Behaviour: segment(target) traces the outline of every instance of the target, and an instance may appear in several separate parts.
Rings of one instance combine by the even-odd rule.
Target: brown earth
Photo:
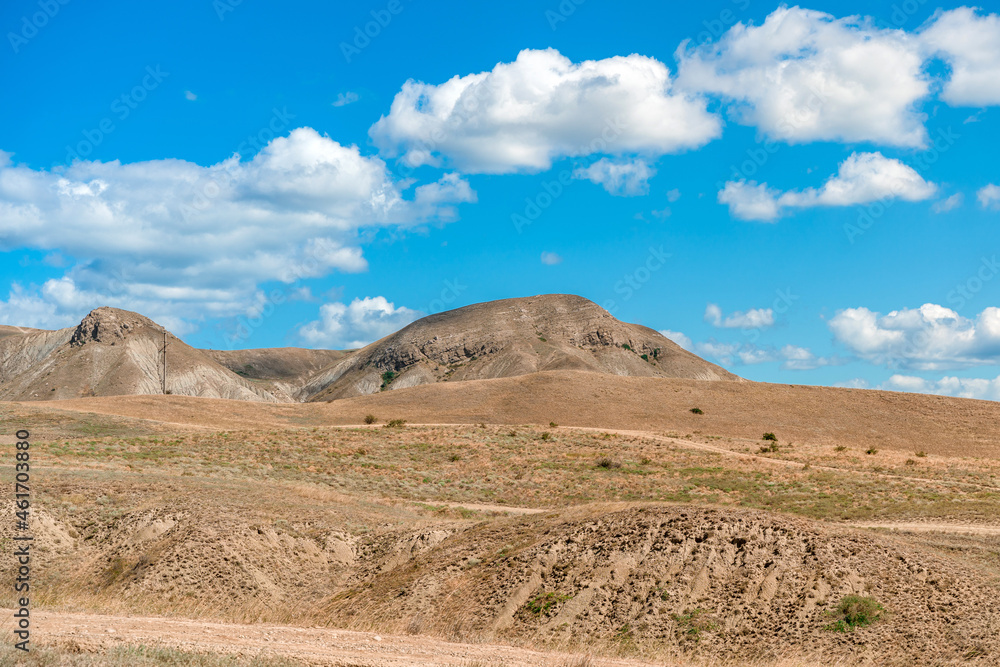
[[[700,380],[741,380],[737,376],[688,352],[654,330],[642,326],[620,322],[602,308],[587,299],[571,295],[546,295],[481,303],[429,316],[367,347],[315,377],[304,387],[311,400],[328,400],[375,393],[383,389],[395,390],[431,383],[511,377],[543,371],[572,370],[622,376],[688,378]],[[387,382],[386,372],[394,374]]]
[[[167,332],[166,393],[262,402],[321,400],[371,394],[430,383],[516,376],[547,370],[579,370],[602,374],[711,380],[741,380],[736,376],[684,350],[652,329],[620,322],[593,302],[572,295],[546,295],[484,303],[428,316],[357,352],[286,348],[232,351],[196,350]],[[76,327],[51,332],[0,326],[0,400],[57,400],[93,396],[161,394],[163,328],[140,314],[107,307],[94,310]]]
[[[196,400],[184,397],[105,397],[52,402],[50,406],[68,411],[151,419],[216,428],[242,429],[252,426],[314,426],[359,424],[367,413],[384,420],[396,418],[415,423],[561,424],[565,426],[689,433],[698,432],[757,441],[763,432],[774,432],[780,440],[865,448],[872,447],[955,456],[1000,457],[1000,403],[920,394],[744,382],[709,382],[681,379],[610,376],[578,371],[553,371],[510,378],[429,385],[334,401],[328,404],[243,405],[229,401]],[[696,406],[703,414],[689,412]]]
[[[52,400],[101,395],[161,394],[161,350],[163,343],[163,329],[147,318],[132,312],[111,308],[99,308],[88,315],[77,327],[53,331],[28,332],[0,338],[0,400]],[[166,391],[177,394],[256,401],[277,401],[275,397],[217,363],[200,351],[192,348],[168,332],[166,337],[169,353]]]

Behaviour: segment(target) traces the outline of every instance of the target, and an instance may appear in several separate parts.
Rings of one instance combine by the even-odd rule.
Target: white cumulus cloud
[[[928,140],[922,117],[915,105],[930,92],[928,77],[923,72],[924,53],[920,39],[904,31],[879,29],[869,19],[857,17],[836,18],[823,12],[783,6],[771,13],[760,26],[736,23],[718,41],[693,47],[683,42],[675,54],[679,62],[677,88],[723,96],[733,103],[732,110],[739,121],[756,127],[774,139],[794,143],[822,140],[851,142],[866,141],[899,146],[922,146]]]
[[[745,312],[737,311],[725,316],[718,304],[710,303],[706,306],[704,321],[709,323],[718,328],[742,328],[746,329],[765,328],[772,326],[775,322],[773,309],[751,309]]]
[[[300,128],[272,141],[249,161],[237,155],[209,167],[171,158],[134,163],[77,161],[65,168],[38,170],[14,164],[8,153],[0,154],[0,252],[25,248],[58,252],[72,263],[62,280],[40,286],[22,286],[1,306],[13,318],[19,308],[29,320],[41,322],[43,310],[31,300],[38,299],[56,309],[48,321],[78,320],[89,306],[108,304],[143,310],[147,315],[196,313],[196,317],[228,316],[244,311],[261,284],[270,281],[290,283],[335,272],[359,272],[368,268],[357,237],[362,229],[413,224],[455,217],[451,204],[476,199],[465,180],[448,173],[439,182],[418,187],[411,198],[404,197],[405,187],[393,180],[381,159],[362,155],[356,146],[344,146],[310,128]],[[78,301],[56,300],[51,286],[72,285]]]
[[[397,307],[383,296],[356,298],[348,305],[339,302],[324,304],[320,309],[320,318],[301,327],[298,334],[305,342],[313,347],[335,349],[351,349],[360,348],[399,330],[422,316],[421,312],[401,306]]]
[[[768,221],[776,219],[787,209],[859,205],[881,200],[900,199],[907,201],[920,201],[933,197],[938,186],[925,180],[912,168],[895,159],[886,158],[879,152],[869,153],[853,153],[839,166],[838,173],[830,178],[819,188],[783,192],[752,181],[728,181],[718,195],[718,201],[729,206],[731,215],[740,219]]]
[[[929,52],[938,55],[950,65],[951,72],[941,94],[942,99],[952,106],[983,106],[1000,104],[1000,16],[993,14],[982,15],[973,7],[962,7],[949,11],[939,11],[919,35]]]
[[[535,172],[549,168],[554,160],[591,154],[656,156],[698,147],[721,135],[721,120],[706,110],[706,101],[694,95],[674,90],[670,69],[655,59],[634,54],[574,63],[554,49],[521,51],[514,62],[497,64],[491,71],[458,76],[438,85],[409,80],[393,100],[390,111],[371,127],[370,136],[383,154],[390,157],[402,156],[408,165],[449,163],[464,173]]]
[[[915,309],[903,309],[883,315],[863,307],[846,309],[838,312],[828,323],[835,339],[863,359],[892,368],[910,368],[918,370],[939,370],[1000,363],[1000,308],[992,307],[986,308],[974,319],[966,318],[943,306],[929,303]]]
[[[659,331],[660,334],[669,339],[684,349],[689,351],[692,350],[693,346],[691,338],[681,332],[664,329]]]
[[[983,208],[994,209],[1000,209],[1000,186],[993,184],[989,184],[977,191],[977,199],[979,203]]]
[[[574,178],[588,180],[603,187],[609,193],[616,196],[634,196],[647,194],[649,190],[648,182],[657,172],[643,160],[639,159],[631,160],[611,160],[607,158],[603,158],[586,167],[581,167],[576,169],[573,174]]]

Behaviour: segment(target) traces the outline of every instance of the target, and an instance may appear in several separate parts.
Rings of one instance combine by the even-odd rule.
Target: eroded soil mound
[[[326,603],[331,616],[363,627],[374,621],[392,631],[415,627],[431,632],[481,634],[509,640],[532,638],[560,645],[599,644],[645,653],[681,650],[724,657],[766,658],[789,653],[835,657],[868,657],[880,664],[932,664],[959,656],[995,660],[1000,658],[1000,616],[995,607],[998,591],[993,582],[943,557],[887,538],[760,512],[671,506],[602,511],[581,509],[482,526],[457,534],[389,575],[377,576]],[[885,607],[884,617],[873,625],[842,633],[829,628],[837,620],[830,612],[848,594],[870,597]]]

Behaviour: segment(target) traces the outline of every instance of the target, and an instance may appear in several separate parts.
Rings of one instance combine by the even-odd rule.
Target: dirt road
[[[536,666],[571,667],[581,664],[604,667],[641,667],[652,664],[629,660],[595,659],[585,662],[584,656],[561,653],[544,653],[502,645],[452,643],[421,636],[396,636],[328,629],[262,625],[240,625],[171,618],[127,617],[42,611],[33,611],[34,629],[33,640],[45,645],[57,644],[86,651],[108,649],[118,645],[167,646],[193,652],[215,653],[247,657],[260,656],[283,657],[314,665],[334,665],[340,667],[430,667],[435,666],[532,667]],[[4,609],[1,613],[8,617],[12,611]]]

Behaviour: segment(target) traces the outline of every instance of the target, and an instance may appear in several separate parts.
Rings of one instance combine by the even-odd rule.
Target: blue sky
[[[94,3],[9,1],[0,8],[0,75],[6,96],[0,116],[0,322],[46,329],[72,325],[95,306],[108,304],[144,312],[200,347],[351,346],[367,343],[427,313],[492,299],[558,292],[590,297],[621,319],[652,327],[747,378],[772,382],[878,387],[1000,399],[1000,264],[1000,177],[996,165],[1000,63],[1000,7],[908,2],[817,2],[795,7],[744,0],[699,3],[515,2],[477,6],[457,2],[261,3],[246,2]]]

